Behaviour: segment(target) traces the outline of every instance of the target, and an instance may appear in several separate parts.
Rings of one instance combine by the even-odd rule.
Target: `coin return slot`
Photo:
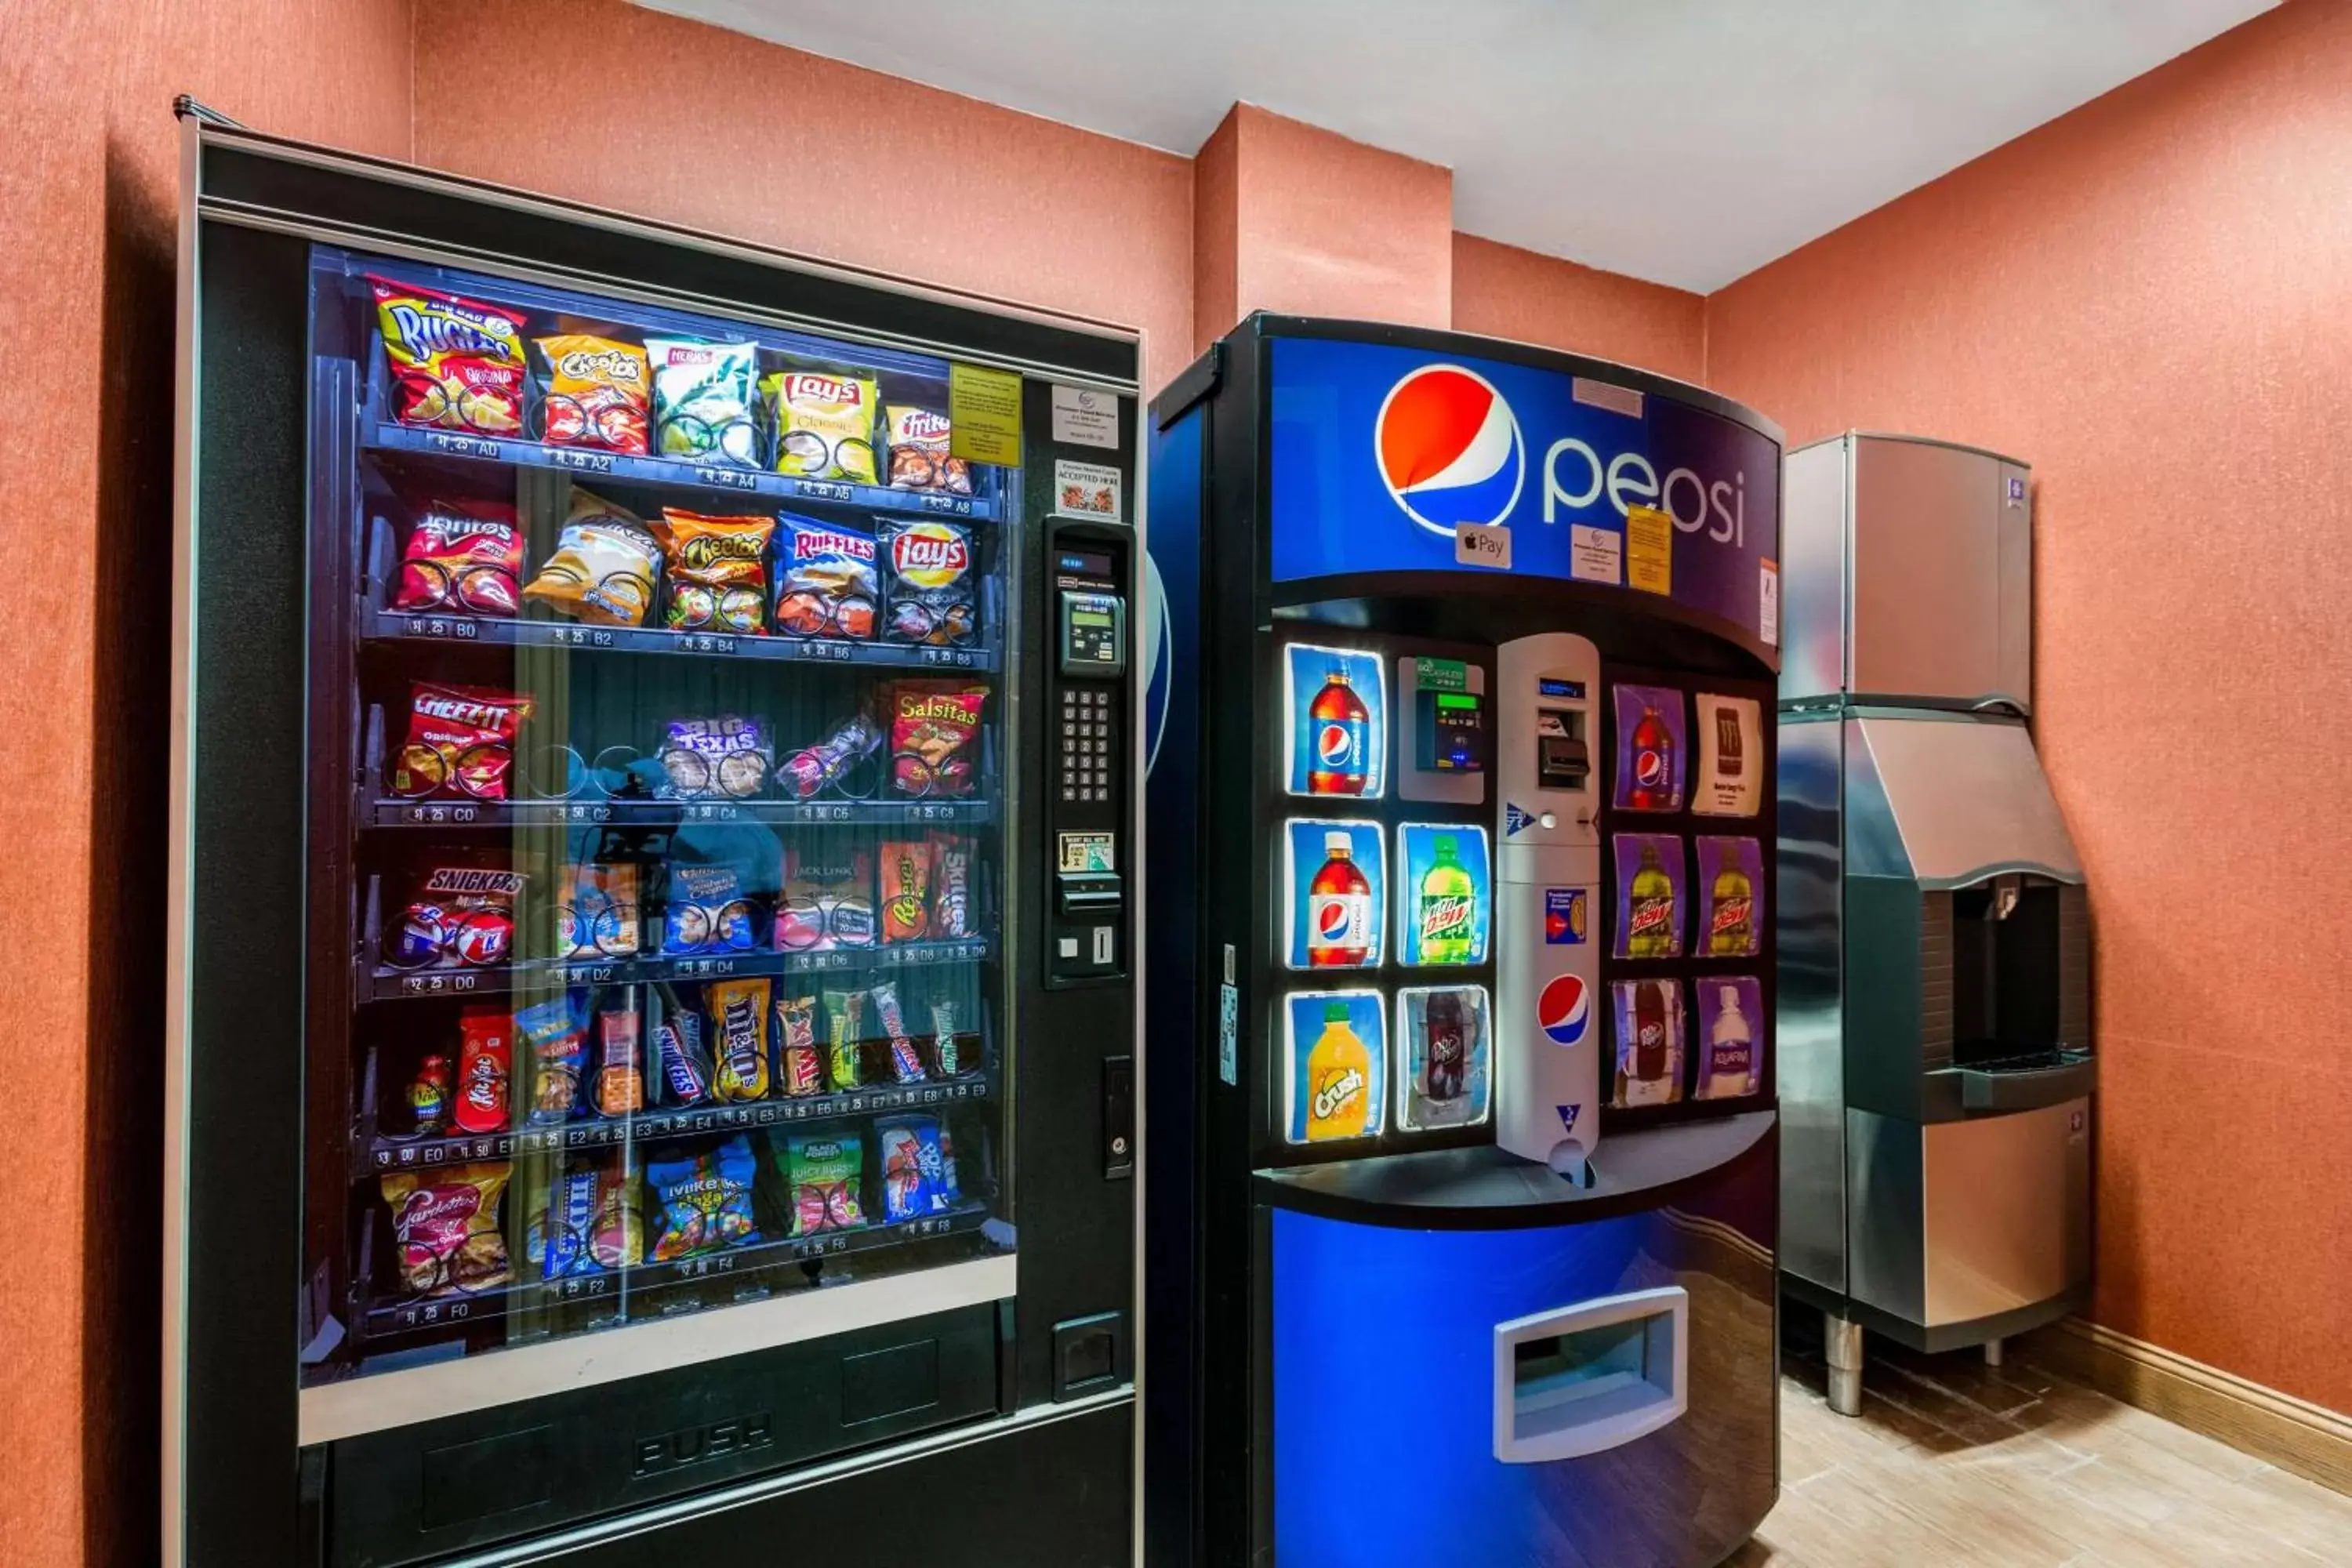
[[[1655,1431],[1681,1415],[1686,1405],[1688,1295],[1681,1287],[1666,1287],[1604,1299],[1501,1324],[1496,1328],[1495,1456],[1507,1463],[1546,1462],[1604,1451]]]

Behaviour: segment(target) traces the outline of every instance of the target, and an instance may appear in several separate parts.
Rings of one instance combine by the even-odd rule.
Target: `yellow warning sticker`
[[[1671,555],[1674,528],[1670,513],[1655,508],[1635,504],[1628,509],[1625,531],[1626,583],[1633,588],[1663,595],[1671,594]]]

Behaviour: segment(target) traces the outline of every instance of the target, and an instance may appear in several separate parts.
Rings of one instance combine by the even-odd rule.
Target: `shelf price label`
[[[803,479],[795,481],[795,494],[803,499],[841,502],[853,502],[856,497],[855,488],[849,483]]]
[[[614,468],[614,458],[611,454],[596,452],[564,447],[555,447],[548,449],[551,462],[556,467],[597,474],[610,474]]]
[[[477,437],[437,432],[426,435],[426,444],[429,449],[452,455],[494,460],[500,457],[501,447],[499,442]]]
[[[747,469],[697,465],[693,470],[698,481],[709,486],[749,491],[757,489],[759,481],[756,474]]]

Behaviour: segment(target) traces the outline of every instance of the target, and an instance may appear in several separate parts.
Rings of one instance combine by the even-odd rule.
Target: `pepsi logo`
[[[1348,936],[1351,921],[1351,911],[1345,900],[1328,900],[1319,905],[1316,913],[1317,933],[1325,943],[1337,944]]]
[[[1654,750],[1645,749],[1637,752],[1635,760],[1635,773],[1638,784],[1645,787],[1654,787],[1663,783],[1665,775],[1665,763],[1662,754]]]
[[[1328,768],[1336,769],[1351,761],[1356,749],[1356,739],[1350,726],[1337,722],[1326,722],[1318,727],[1316,738],[1316,752],[1318,761]]]
[[[1485,378],[1461,365],[1444,363],[1421,367],[1400,379],[1385,395],[1374,422],[1375,459],[1383,484],[1401,508],[1420,526],[1443,538],[1452,539],[1458,523],[1491,524],[1507,518],[1517,502],[1525,479],[1525,443],[1516,416],[1497,389]]]
[[[1545,985],[1537,1001],[1537,1021],[1544,1035],[1554,1043],[1567,1047],[1580,1043],[1587,1032],[1591,1010],[1590,993],[1584,980],[1573,973],[1558,975]]]

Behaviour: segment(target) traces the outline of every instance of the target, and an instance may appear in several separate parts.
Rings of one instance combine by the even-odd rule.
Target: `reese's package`
[[[636,345],[589,334],[572,333],[538,338],[534,342],[545,368],[541,440],[551,445],[593,448],[641,457],[648,451],[649,381],[646,352]]]
[[[494,436],[511,436],[521,432],[525,374],[520,315],[492,304],[379,277],[370,277],[391,384],[388,397],[392,416],[401,424],[468,430]]]
[[[926,518],[886,524],[880,531],[887,609],[884,635],[887,641],[939,646],[963,646],[972,641],[978,628],[977,591],[970,531],[954,523]]]
[[[824,369],[794,369],[771,374],[760,384],[771,402],[777,437],[776,471],[795,477],[866,484],[877,483],[874,444],[877,395],[877,381],[853,372]]]
[[[556,549],[523,592],[524,597],[541,603],[556,613],[582,622],[625,626],[643,626],[654,604],[662,560],[662,548],[644,521],[624,509],[576,489]]]

